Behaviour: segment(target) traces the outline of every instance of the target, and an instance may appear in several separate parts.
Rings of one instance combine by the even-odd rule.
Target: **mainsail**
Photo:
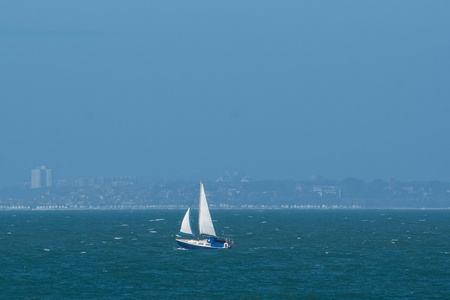
[[[189,235],[193,235],[190,223],[190,209],[189,207],[183,219],[180,231],[180,233]]]
[[[200,194],[199,215],[199,235],[206,235],[216,237],[215,229],[214,228],[211,217],[206,197],[202,181],[200,184]]]

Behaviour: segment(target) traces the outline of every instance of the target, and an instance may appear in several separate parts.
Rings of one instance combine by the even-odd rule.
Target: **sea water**
[[[0,299],[195,299],[199,298],[246,299],[430,299],[447,298],[450,294],[450,211],[396,210],[211,210],[217,234],[234,241],[233,249],[213,250],[185,250],[178,247],[175,237],[185,212],[180,210],[139,210],[135,211],[0,211]]]

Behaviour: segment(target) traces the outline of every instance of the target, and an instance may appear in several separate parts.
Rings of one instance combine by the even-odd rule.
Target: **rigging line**
[[[196,200],[195,196],[194,198],[193,196],[191,202],[189,206],[190,207],[192,208],[194,204],[194,203]],[[198,195],[197,191],[196,194],[195,192],[196,196],[198,196],[197,193]],[[198,200],[198,197],[197,198]]]

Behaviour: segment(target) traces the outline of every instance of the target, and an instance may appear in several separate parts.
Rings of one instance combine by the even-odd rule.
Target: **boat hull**
[[[231,248],[231,245],[227,242],[223,243],[219,242],[215,242],[214,238],[209,238],[211,239],[194,240],[196,239],[176,239],[177,243],[182,247],[186,249],[227,249]]]

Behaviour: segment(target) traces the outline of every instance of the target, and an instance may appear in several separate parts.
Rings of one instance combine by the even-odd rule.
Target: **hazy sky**
[[[400,180],[450,180],[450,1],[169,1],[0,1],[0,188],[30,179],[30,170],[40,164],[53,169],[55,179],[104,176],[145,176],[175,179],[215,179],[226,170],[244,171],[249,177],[264,179],[305,179],[315,174],[334,179],[354,177],[369,181],[394,177]]]

